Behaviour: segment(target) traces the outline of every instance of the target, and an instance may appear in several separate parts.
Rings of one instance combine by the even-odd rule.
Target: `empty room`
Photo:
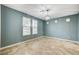
[[[79,4],[0,4],[0,18],[1,16],[0,25],[0,55],[79,55]]]

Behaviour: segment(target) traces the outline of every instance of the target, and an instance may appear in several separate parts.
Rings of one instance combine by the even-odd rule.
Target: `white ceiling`
[[[17,10],[28,14],[39,18],[44,20],[46,13],[47,12],[40,12],[40,11],[48,9],[50,9],[49,14],[51,17],[51,18],[55,18],[64,16],[71,15],[79,13],[79,4],[4,4],[4,5]],[[46,7],[46,8],[45,9],[45,7]]]

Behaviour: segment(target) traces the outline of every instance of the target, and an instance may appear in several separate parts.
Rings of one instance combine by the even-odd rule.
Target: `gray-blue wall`
[[[46,25],[46,21],[44,24],[45,27],[44,28],[45,31],[44,34],[45,35],[53,37],[63,38],[77,41],[79,40],[79,15],[77,14],[75,15],[74,15],[63,17],[58,18],[50,20],[48,25],[47,23]],[[70,18],[72,20],[68,23],[67,21],[66,23],[66,18]],[[53,22],[56,20],[58,20],[58,23]]]
[[[1,15],[1,21],[2,19],[1,24],[1,33],[2,31],[1,36],[1,45],[2,47],[6,46],[19,42],[26,40],[30,38],[31,38],[43,35],[43,21],[34,17],[23,13],[10,8],[6,7],[2,5],[1,6],[1,11],[2,9],[1,13],[2,17]],[[22,31],[22,18],[23,16],[28,17],[32,19],[34,19],[34,18],[38,20],[38,34],[36,35],[32,35],[32,34],[28,36],[24,36],[23,38]]]
[[[1,14],[1,45],[2,47],[6,46],[19,42],[21,42],[30,38],[33,38],[38,36],[42,36],[43,34],[47,36],[50,36],[55,37],[68,39],[72,40],[79,41],[79,14],[69,16],[57,18],[58,22],[59,23],[55,23],[54,21],[55,19],[50,20],[48,25],[47,23],[46,25],[46,22],[34,17],[23,13],[10,8],[6,7],[2,5],[1,6],[1,11],[2,9]],[[32,35],[32,34],[28,36],[23,37],[22,34],[22,18],[23,16],[28,17],[32,19],[34,18],[38,20],[38,34],[36,35]],[[65,20],[67,19],[65,18],[70,18],[71,20],[71,22],[67,23]]]
[[[1,4],[0,6],[0,48],[1,46]]]
[[[77,34],[78,32],[77,37],[79,42],[79,14],[76,16],[78,17],[77,24],[78,24],[77,27]]]

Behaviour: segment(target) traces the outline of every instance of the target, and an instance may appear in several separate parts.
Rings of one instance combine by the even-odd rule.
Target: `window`
[[[31,33],[30,29],[31,27],[30,28],[31,24],[31,19],[29,18],[23,17],[23,36],[30,35]]]
[[[37,28],[38,30],[37,25],[37,20],[34,20],[33,18],[32,23],[32,34],[37,34],[38,31]]]

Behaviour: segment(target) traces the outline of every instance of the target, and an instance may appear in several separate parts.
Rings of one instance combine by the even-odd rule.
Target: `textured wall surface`
[[[48,36],[50,36],[55,37],[68,39],[78,41],[79,39],[79,15],[77,13],[76,15],[68,16],[55,19],[50,20],[48,25],[47,23],[46,25],[46,21],[44,24],[45,28],[44,27],[45,33],[44,34]],[[72,20],[70,22],[66,22],[66,18],[70,18]],[[55,20],[58,20],[58,23],[55,23]]]
[[[2,43],[1,41],[2,47],[13,44],[19,42],[26,40],[30,38],[37,37],[39,35],[43,35],[43,21],[34,17],[23,13],[10,8],[6,7],[2,5],[1,6],[2,12],[1,10],[2,18],[2,22],[1,20],[2,24],[1,23],[2,28],[1,26],[2,32],[1,30],[2,34],[1,32],[2,37],[2,41],[1,39]],[[28,17],[32,19],[34,19],[34,18],[38,20],[38,26],[39,26],[38,30],[38,34],[36,35],[32,35],[32,34],[28,36],[24,36],[23,38],[22,33],[22,18],[23,16]],[[39,29],[40,29],[40,30],[39,31]]]

